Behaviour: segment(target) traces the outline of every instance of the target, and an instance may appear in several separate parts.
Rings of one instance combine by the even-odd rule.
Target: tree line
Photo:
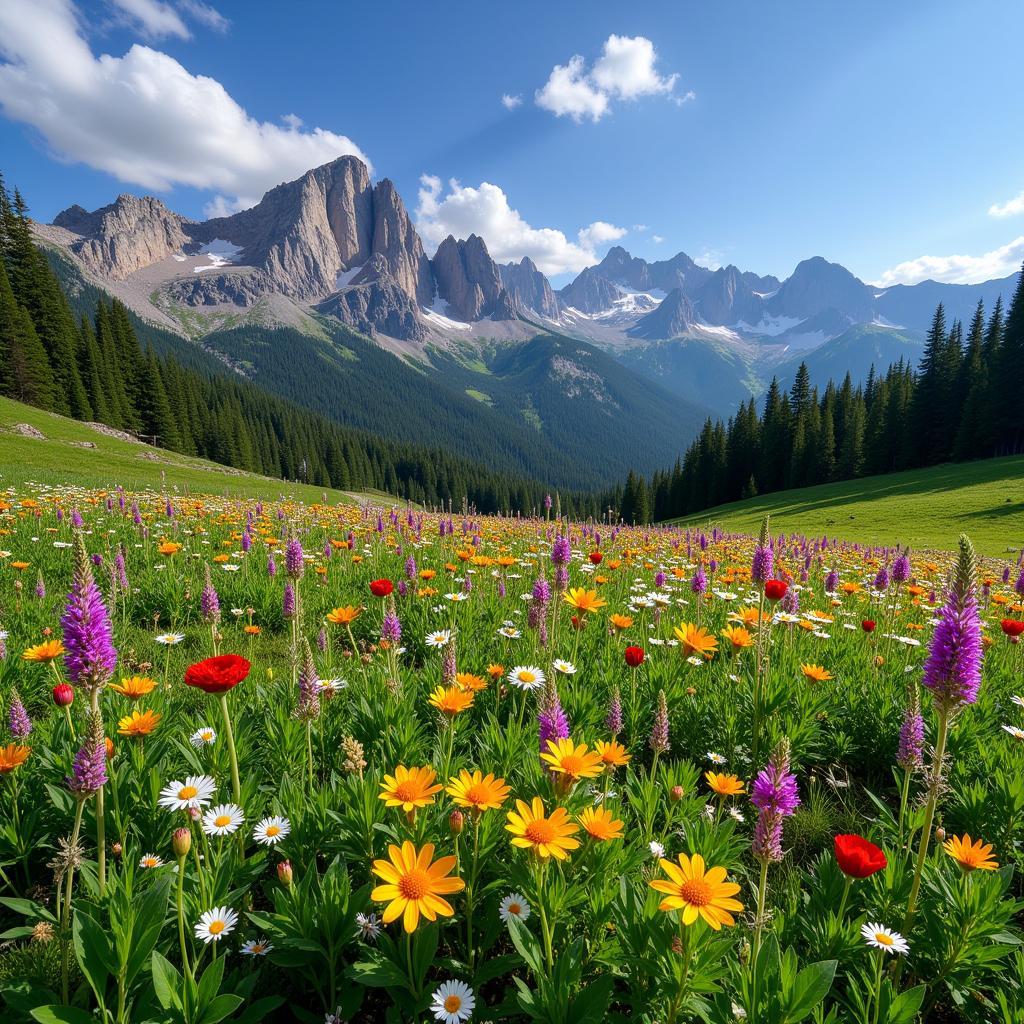
[[[854,385],[849,373],[838,386],[830,380],[822,392],[811,385],[808,367],[802,363],[788,392],[773,378],[760,413],[753,397],[725,422],[707,419],[701,432],[671,470],[656,472],[650,480],[631,472],[622,490],[619,506],[624,521],[642,523],[686,515],[725,503],[769,492],[958,461],[1024,452],[1024,271],[1006,314],[1000,297],[989,315],[980,301],[966,330],[958,320],[948,324],[942,304],[936,309],[917,368],[902,359],[881,375],[872,367],[865,384]]]

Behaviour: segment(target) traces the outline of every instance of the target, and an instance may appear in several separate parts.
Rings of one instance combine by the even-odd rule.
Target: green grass
[[[716,524],[728,529],[756,533],[765,514],[771,514],[773,531],[796,531],[809,535],[822,535],[866,543],[903,543],[917,549],[952,549],[960,532],[968,534],[982,554],[999,555],[1024,543],[1024,455],[960,464],[952,464],[775,493],[724,505],[678,520],[685,525]]]
[[[396,499],[380,491],[342,492],[235,471],[208,461],[107,436],[86,425],[0,397],[0,488],[23,485],[26,481],[110,489],[119,484],[128,490],[169,489],[184,492],[273,499],[282,494],[306,502],[320,502],[326,492],[329,503],[357,500],[391,503]],[[11,431],[14,424],[28,424],[45,434],[44,441]],[[78,446],[85,442],[95,444],[95,448]]]

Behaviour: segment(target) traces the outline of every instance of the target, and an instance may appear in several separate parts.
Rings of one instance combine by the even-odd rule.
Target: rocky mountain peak
[[[540,272],[533,261],[528,257],[523,257],[518,264],[513,262],[500,266],[499,270],[502,282],[512,301],[518,304],[521,308],[552,319],[557,318],[559,311],[559,303],[545,275]]]
[[[431,262],[438,295],[447,304],[450,314],[460,320],[473,321],[488,317],[495,319],[513,319],[515,315],[512,301],[505,289],[497,266],[491,258],[483,239],[472,233],[467,239],[457,241],[451,234],[443,240]]]
[[[682,335],[698,321],[692,304],[681,288],[674,288],[665,298],[657,308],[639,319],[628,332],[633,337],[649,339],[670,339]]]

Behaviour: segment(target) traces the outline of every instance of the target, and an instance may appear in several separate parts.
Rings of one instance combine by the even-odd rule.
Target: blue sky
[[[267,188],[347,149],[367,155],[375,177],[392,177],[422,227],[429,251],[443,233],[479,230],[499,259],[531,255],[561,283],[616,242],[652,260],[683,250],[705,261],[786,276],[800,259],[819,254],[842,263],[865,280],[979,280],[1012,272],[1024,252],[1024,129],[1017,77],[1024,5],[1013,2],[668,3],[286,3],[170,0],[4,0],[0,14],[0,168],[25,194],[36,217],[46,220],[73,201],[92,209],[122,191],[159,194],[169,206],[194,217],[251,203]],[[521,98],[511,110],[502,95]]]

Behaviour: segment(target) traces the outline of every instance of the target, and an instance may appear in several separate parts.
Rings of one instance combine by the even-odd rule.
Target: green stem
[[[852,876],[846,876],[844,888],[837,916],[838,922],[842,923],[852,883]]]
[[[69,1001],[68,982],[68,940],[70,929],[72,892],[73,888],[74,868],[68,867],[67,874],[63,912],[61,916],[62,950],[62,964],[61,968],[62,984],[62,1000],[67,1005]],[[75,820],[70,843],[72,849],[76,847],[79,838],[84,808],[84,800],[77,800]]]
[[[231,768],[233,798],[237,806],[241,806],[240,780],[235,742],[230,717],[227,700],[227,693],[220,693],[220,702],[225,728],[225,732],[229,753]]]
[[[97,848],[99,895],[101,899],[105,896],[106,882],[105,818],[104,813],[104,789],[101,785],[95,794],[95,807]],[[91,712],[102,720],[99,704],[100,689],[92,689],[91,698]]]
[[[755,925],[755,935],[753,952],[751,962],[755,963],[760,948],[764,923],[768,868],[769,862],[765,857],[761,862],[761,867],[757,899],[757,915]]]

